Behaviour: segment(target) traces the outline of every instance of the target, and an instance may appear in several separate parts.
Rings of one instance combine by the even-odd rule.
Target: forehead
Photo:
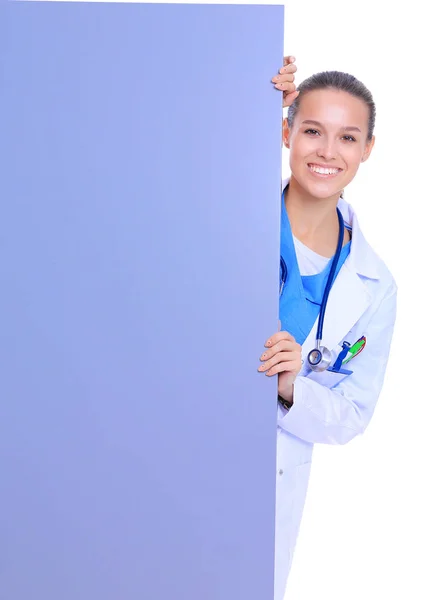
[[[369,109],[367,105],[363,100],[343,91],[328,89],[316,90],[304,94],[300,102],[297,118],[301,123],[304,120],[317,120],[323,124],[343,127],[356,126],[362,129],[367,127],[369,116]]]

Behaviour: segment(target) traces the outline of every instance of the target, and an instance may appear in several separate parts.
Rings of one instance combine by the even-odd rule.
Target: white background
[[[298,81],[320,70],[344,70],[360,78],[371,90],[377,104],[376,146],[368,163],[362,165],[355,181],[346,190],[346,199],[353,203],[367,238],[391,268],[399,286],[399,313],[386,382],[373,419],[365,435],[343,447],[317,447],[304,516],[286,600],[363,600],[420,598],[445,600],[446,537],[445,446],[446,391],[442,380],[446,370],[444,307],[445,301],[446,256],[443,250],[445,237],[446,133],[445,120],[446,106],[443,81],[446,52],[443,10],[441,0],[417,2],[342,0],[331,2],[324,0],[245,2],[211,2],[229,4],[285,4],[285,53],[297,56]],[[256,58],[246,55],[233,79],[243,86],[243,73]],[[173,59],[166,86],[172,89],[172,79],[181,63]],[[288,174],[287,154],[284,150],[284,175]]]

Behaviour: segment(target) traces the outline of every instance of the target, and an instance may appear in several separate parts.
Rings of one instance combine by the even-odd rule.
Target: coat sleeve
[[[278,426],[290,434],[310,443],[345,444],[358,435],[364,432],[372,417],[384,380],[396,316],[396,306],[397,288],[393,282],[370,321],[365,334],[367,341],[366,349],[351,362],[352,374],[332,389],[304,377],[298,377],[295,382],[293,404],[289,411],[279,407]]]

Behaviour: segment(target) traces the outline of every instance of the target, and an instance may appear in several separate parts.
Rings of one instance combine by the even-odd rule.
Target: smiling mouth
[[[334,177],[344,170],[339,168],[333,167],[324,167],[310,162],[307,166],[312,173],[318,176],[326,178],[329,177]]]

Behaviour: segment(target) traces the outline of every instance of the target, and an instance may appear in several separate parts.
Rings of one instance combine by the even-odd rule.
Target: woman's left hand
[[[293,399],[293,389],[295,380],[302,367],[302,350],[301,345],[297,343],[292,335],[285,331],[279,331],[269,338],[265,344],[266,350],[260,358],[263,364],[258,369],[259,372],[264,372],[268,377],[278,374],[278,394],[285,400],[292,403]]]

